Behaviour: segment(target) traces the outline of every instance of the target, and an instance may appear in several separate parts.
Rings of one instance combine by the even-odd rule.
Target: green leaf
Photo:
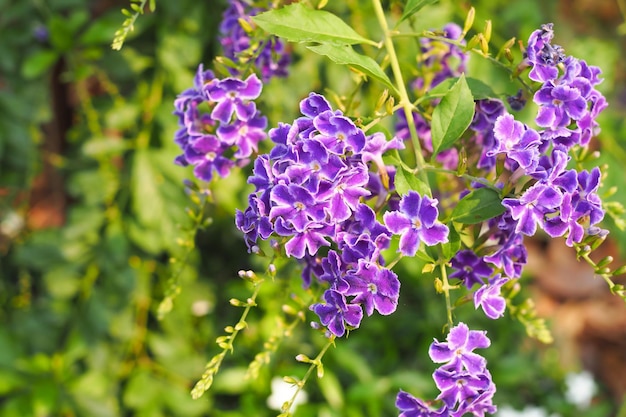
[[[389,78],[375,60],[368,56],[357,53],[350,45],[343,45],[324,44],[313,46],[307,46],[308,49],[318,54],[326,56],[336,63],[342,65],[347,65],[365,74],[382,82],[387,87],[397,93],[396,87],[391,82]]]
[[[491,98],[497,98],[498,96],[489,85],[478,79],[474,78],[468,77],[466,81],[474,99],[475,100],[479,100]],[[458,81],[460,77],[455,77],[453,78],[448,78],[430,90],[425,96],[427,98],[432,98],[443,97]]]
[[[440,151],[448,148],[457,141],[468,127],[473,119],[475,108],[474,99],[463,74],[442,99],[433,112],[431,128],[432,133],[433,157]]]
[[[41,50],[29,56],[24,62],[21,69],[22,76],[26,79],[32,79],[37,77],[49,70],[58,58],[58,53],[53,50]]]
[[[450,260],[460,249],[461,245],[461,240],[459,234],[451,222],[448,227],[449,227],[448,242],[442,245],[442,251],[443,255],[446,260]]]
[[[424,6],[436,3],[439,0],[408,0],[406,5],[402,16],[398,22],[399,23],[403,21],[411,16],[421,10]]]
[[[253,21],[264,30],[272,34],[292,42],[312,42],[345,45],[364,43],[377,46],[377,43],[361,36],[337,16],[327,11],[310,9],[299,2],[284,7],[268,11],[252,17]]]
[[[83,45],[93,45],[108,44],[115,35],[115,33],[119,26],[119,16],[117,12],[113,14],[110,13],[99,18],[88,26],[84,32],[80,37],[80,43]]]
[[[505,209],[497,192],[488,188],[479,188],[466,195],[457,205],[452,212],[450,220],[456,222],[466,224],[474,224],[479,223],[497,216],[503,213]]]
[[[429,195],[430,191],[427,185],[422,181],[414,174],[410,172],[403,167],[398,165],[394,183],[396,191],[401,195],[406,195],[410,190],[417,191],[421,195]]]

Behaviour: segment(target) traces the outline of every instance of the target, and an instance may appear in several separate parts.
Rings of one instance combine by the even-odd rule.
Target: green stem
[[[503,190],[495,186],[490,182],[484,178],[480,177],[476,177],[468,174],[459,174],[455,171],[447,169],[434,167],[427,164],[423,169],[428,172],[433,172],[438,173],[449,174],[482,184],[482,185],[495,191],[500,194]]]
[[[281,416],[290,415],[289,412],[290,409],[297,396],[303,388],[314,370],[320,366],[322,358],[330,347],[330,346],[334,345],[335,336],[334,335],[330,337],[328,342],[319,353],[316,358],[312,360],[308,370],[307,371],[302,380],[299,381],[296,385],[296,389],[293,395],[289,401],[285,405],[282,412]]]
[[[447,318],[449,328],[451,329],[454,325],[452,317],[452,309],[450,295],[450,290],[452,287],[450,286],[448,281],[446,268],[444,263],[440,263],[441,277],[443,284],[442,289],[444,293],[446,302]]]
[[[400,105],[402,105],[409,129],[412,144],[414,149],[417,175],[424,183],[428,185],[428,177],[423,169],[425,162],[422,152],[413,117],[413,108],[406,89],[399,63],[393,42],[392,33],[389,29],[383,9],[380,0],[372,0],[373,7],[380,26],[384,34],[384,44],[387,51],[395,82],[400,98]]]

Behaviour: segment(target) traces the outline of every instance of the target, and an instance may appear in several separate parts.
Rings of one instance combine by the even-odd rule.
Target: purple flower
[[[260,95],[262,87],[262,83],[254,73],[244,81],[234,78],[227,78],[211,84],[207,89],[208,98],[216,104],[211,113],[212,118],[223,123],[229,123],[234,113],[238,120],[247,121],[256,114],[256,106],[252,100],[256,99]]]
[[[538,224],[543,228],[546,215],[555,211],[553,210],[560,206],[563,200],[563,195],[556,189],[541,182],[538,182],[527,189],[519,199],[511,198],[505,198],[501,204],[509,209],[512,217],[517,223],[515,231],[530,236],[534,235]]]
[[[399,252],[406,256],[414,256],[418,249],[421,241],[430,246],[440,243],[444,243],[448,241],[448,227],[437,221],[438,213],[437,205],[439,200],[423,196],[414,191],[410,191],[407,195],[403,196],[400,202],[400,211],[386,212],[383,217],[385,224],[392,233],[397,235],[401,235],[399,248]]]
[[[434,410],[425,402],[402,390],[398,393],[395,405],[401,413],[400,413],[398,417],[448,417],[449,413],[447,407],[444,405],[438,409]]]
[[[517,162],[525,171],[533,171],[539,157],[539,153],[538,146],[541,142],[541,138],[537,132],[520,122],[515,120],[509,113],[499,116],[494,125],[494,136],[496,140],[496,146],[491,151],[487,152],[488,157],[501,153],[505,153],[507,157]]]
[[[331,284],[331,288],[345,295],[349,287],[348,283],[345,278],[346,274],[346,270],[344,268],[344,264],[336,251],[330,250],[325,258],[321,260],[322,273],[319,277],[319,280],[327,282]]]
[[[323,182],[320,186],[318,192],[318,199],[329,203],[326,210],[329,217],[333,222],[338,223],[347,220],[356,209],[362,197],[368,196],[371,193],[363,187],[368,183],[369,176],[364,165],[349,169],[344,169],[338,172],[336,176],[332,182]]]
[[[351,219],[341,223],[336,226],[335,240],[342,252],[342,258],[345,262],[350,263],[356,266],[360,260],[382,264],[384,261],[380,254],[381,251],[389,247],[391,234],[387,228],[376,220],[376,215],[370,207],[361,203],[356,209]]]
[[[493,270],[483,259],[479,257],[471,250],[461,250],[451,260],[451,267],[456,270],[448,276],[451,278],[456,278],[462,280],[465,286],[470,290],[474,284],[483,285],[483,278],[487,278],[492,274]]]
[[[318,115],[313,120],[313,124],[319,133],[314,139],[320,141],[329,152],[339,155],[343,155],[348,151],[354,153],[358,153],[363,149],[366,140],[365,135],[361,129],[357,128],[351,120],[341,114],[336,113],[329,110]]]
[[[253,247],[256,246],[258,237],[266,239],[271,235],[273,228],[268,217],[268,211],[264,202],[256,194],[250,194],[248,198],[249,202],[248,208],[243,212],[237,209],[236,211],[235,222],[238,229],[244,233],[246,244],[250,253],[253,251]]]
[[[282,220],[290,223],[297,232],[302,232],[312,222],[321,220],[325,217],[323,205],[319,203],[309,190],[296,184],[278,184],[271,190],[271,197],[273,204],[269,214],[271,221],[280,216]]]
[[[506,300],[501,295],[501,287],[510,280],[508,277],[501,277],[500,275],[496,275],[474,293],[474,302],[475,308],[481,307],[488,318],[495,319],[502,317],[506,308]]]
[[[502,269],[506,275],[512,278],[520,278],[523,267],[527,261],[527,252],[523,240],[523,235],[519,233],[515,233],[514,229],[510,230],[502,230],[496,238],[499,242],[498,247],[495,252],[482,258],[487,262],[491,263]]]
[[[311,306],[311,310],[315,312],[319,317],[322,325],[326,326],[330,332],[338,337],[342,337],[345,333],[346,329],[346,324],[352,328],[358,328],[363,316],[363,311],[359,305],[351,304],[347,303],[344,295],[332,289],[328,289],[324,294],[325,303],[318,303]]]
[[[587,110],[587,104],[579,89],[567,85],[561,84],[554,86],[550,84],[545,84],[542,88],[535,93],[534,100],[540,107],[536,120],[537,125],[544,127],[552,127],[556,126],[563,127],[569,125],[571,120],[579,120],[584,116]]]
[[[249,157],[253,152],[257,152],[259,142],[267,137],[265,130],[267,127],[267,119],[258,113],[246,121],[237,120],[233,123],[229,125],[222,125],[217,130],[217,134],[223,143],[235,146],[236,150],[234,156],[237,160]]]
[[[194,165],[194,175],[198,178],[207,182],[211,180],[215,171],[223,178],[227,176],[234,165],[233,161],[222,156],[226,148],[215,135],[204,135],[197,138],[187,146],[182,163]]]
[[[446,363],[445,369],[458,372],[462,369],[466,369],[472,375],[478,375],[485,369],[486,361],[483,357],[473,352],[474,349],[481,348],[486,348],[490,346],[490,341],[486,336],[486,332],[470,330],[464,323],[460,323],[451,329],[447,337],[447,342],[439,342],[436,340],[432,343],[429,350],[429,354],[434,363]]]
[[[534,81],[544,82],[553,80],[558,77],[558,70],[557,65],[565,60],[564,50],[559,46],[550,44],[554,35],[553,30],[553,23],[542,25],[540,30],[534,31],[530,36],[526,52],[528,62],[532,67],[529,76]]]
[[[357,270],[352,270],[347,273],[345,279],[349,287],[345,293],[347,295],[356,295],[351,303],[361,304],[368,316],[372,315],[375,308],[381,315],[388,315],[393,313],[396,309],[399,295],[400,283],[395,273],[388,269],[367,261],[359,260]]]
[[[441,400],[446,404],[448,408],[452,408],[459,404],[463,404],[471,401],[482,393],[490,389],[493,384],[491,378],[485,368],[483,372],[477,374],[461,371],[438,368],[433,374],[433,378],[438,388],[442,393],[436,398]]]

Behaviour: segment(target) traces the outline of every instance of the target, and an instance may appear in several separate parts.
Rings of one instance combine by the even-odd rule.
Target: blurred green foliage
[[[311,312],[279,346],[256,380],[244,379],[248,364],[283,324],[300,322],[281,310],[283,303],[301,309],[294,299],[311,297],[300,285],[299,271],[285,265],[274,280],[265,282],[246,328],[208,393],[195,402],[188,393],[217,348],[213,342],[224,326],[236,323],[240,311],[227,303],[231,297],[246,299],[252,287],[236,276],[239,269],[265,270],[268,262],[247,256],[244,243],[233,225],[233,210],[245,207],[248,188],[245,171],[213,183],[210,196],[184,190],[183,181],[191,173],[171,163],[178,150],[172,139],[177,128],[172,103],[177,94],[190,86],[198,63],[209,63],[220,52],[216,37],[223,2],[159,1],[155,12],[141,14],[121,51],[111,51],[110,44],[123,19],[120,2],[73,0],[32,1],[0,0],[0,271],[0,417],[47,416],[275,416],[267,407],[271,375],[301,376],[307,368],[293,359],[300,352],[313,357],[325,342],[322,336],[307,330]],[[391,317],[372,317],[362,330],[353,332],[325,357],[325,377],[306,386],[310,401],[297,409],[298,416],[394,416],[394,396],[400,387],[417,395],[435,395],[427,352],[433,334],[441,339],[444,307],[417,260],[403,260],[396,270],[403,284],[399,310]],[[481,319],[469,325],[488,330],[494,344],[485,354],[498,387],[496,402],[520,408],[532,402],[564,416],[579,415],[575,407],[564,400],[564,373],[555,347],[540,348],[525,337],[522,326],[506,317],[496,322]],[[295,58],[290,78],[267,83],[261,101],[272,127],[279,121],[293,120],[299,99],[314,90],[338,97],[351,95],[353,73],[331,63],[294,45]],[[523,39],[542,23],[556,16],[551,1],[476,1],[477,22],[494,19],[494,44],[499,45],[513,36]],[[572,38],[560,40],[568,50],[605,69],[606,82],[600,86],[612,102],[616,91],[624,91],[623,80],[618,80],[620,51],[613,32],[587,34],[584,41],[573,37],[575,30],[568,22],[557,22],[558,33],[570,31]],[[50,190],[63,200],[61,226],[41,227],[32,222],[35,184],[49,168],[62,179],[62,187]],[[604,116],[602,138],[606,161],[611,165],[609,185],[623,186],[624,142],[626,128],[618,104]],[[425,8],[413,26],[428,29],[464,19],[464,7],[450,0]],[[480,59],[472,58],[472,71],[501,94],[514,94],[505,74]],[[354,27],[365,34],[373,27],[369,6],[356,7],[356,0],[330,6],[339,14],[351,10]],[[602,393],[586,416],[607,416],[612,406]],[[410,71],[416,45],[407,41],[403,48],[402,65]],[[358,95],[357,117],[372,110],[367,96]],[[169,296],[172,310],[158,320],[159,304]],[[626,234],[616,234],[622,250],[626,247]],[[402,1],[390,2],[400,18]],[[376,84],[365,91],[374,96],[382,89]],[[55,151],[47,147],[55,136],[59,142]],[[626,204],[626,193],[614,196]]]

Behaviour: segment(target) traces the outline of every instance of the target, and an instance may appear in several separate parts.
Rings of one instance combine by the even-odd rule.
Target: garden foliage
[[[75,87],[65,93],[77,120],[60,134],[66,138],[58,157],[40,159],[41,164],[64,172],[69,210],[64,227],[47,229],[28,224],[19,216],[31,207],[23,187],[34,184],[36,143],[2,141],[2,191],[10,195],[2,221],[3,278],[1,286],[5,326],[0,331],[0,393],[7,397],[2,415],[271,415],[264,402],[276,374],[294,389],[276,408],[281,415],[321,415],[480,416],[496,414],[499,403],[522,406],[514,388],[525,382],[527,401],[539,402],[562,389],[563,373],[549,358],[531,375],[537,352],[507,356],[526,336],[551,344],[549,325],[536,312],[525,290],[528,239],[539,236],[563,241],[617,297],[626,298],[611,256],[599,260],[593,253],[621,223],[622,205],[612,197],[599,139],[606,100],[602,89],[603,71],[590,57],[577,55],[558,45],[559,25],[535,20],[518,42],[501,22],[475,18],[481,10],[433,1],[261,2],[229,0],[217,15],[214,6],[186,2],[180,7],[152,1],[133,1],[120,30],[118,13],[104,14],[92,23],[83,8],[58,5],[45,25],[37,25],[39,44],[20,65],[20,75],[34,81],[50,70]],[[3,104],[22,94],[22,111],[37,99],[29,87],[16,85],[1,96]],[[12,135],[25,136],[25,127],[2,118]],[[552,401],[550,409],[569,415],[574,406]],[[14,6],[15,22],[28,21],[27,13]],[[52,118],[41,109],[30,127]],[[611,406],[602,403],[587,411],[601,415]],[[547,388],[533,383],[535,378],[552,378]]]

